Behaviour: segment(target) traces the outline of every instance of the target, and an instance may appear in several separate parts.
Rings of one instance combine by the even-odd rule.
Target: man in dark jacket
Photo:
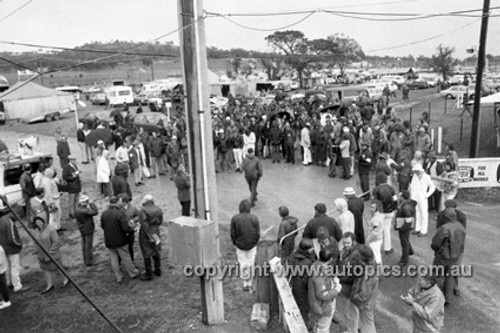
[[[358,171],[360,182],[360,186],[363,193],[365,193],[362,198],[367,202],[370,198],[370,193],[368,192],[370,189],[370,172],[372,164],[372,158],[373,158],[371,150],[368,143],[365,142],[361,144],[361,151],[358,158]]]
[[[93,203],[89,203],[89,196],[80,195],[78,205],[75,212],[76,221],[81,234],[82,240],[82,249],[84,262],[87,267],[95,265],[93,258],[93,239],[95,228],[94,218],[98,213],[97,206]]]
[[[31,209],[30,205],[31,203],[31,199],[35,196],[36,188],[31,174],[32,168],[30,164],[25,164],[23,167],[23,172],[19,180],[19,183],[21,187],[22,195],[23,200],[25,204],[26,219],[29,223],[31,227],[35,227],[31,222]]]
[[[67,139],[66,135],[59,135],[59,137],[56,133],[57,147],[57,154],[60,160],[60,165],[63,170],[65,167],[69,162],[69,156],[71,156],[70,148]]]
[[[160,175],[164,175],[162,164],[162,158],[161,158],[164,148],[162,139],[158,136],[158,132],[154,131],[150,140],[149,141],[149,149],[151,157],[151,162],[152,172],[151,178],[154,178]]]
[[[376,174],[376,182],[378,185],[373,189],[372,194],[374,200],[379,200],[382,204],[382,210],[381,212],[384,217],[383,234],[383,247],[386,255],[391,254],[393,251],[391,244],[391,227],[394,213],[397,208],[397,198],[396,193],[393,187],[387,184],[387,175],[381,172]]]
[[[395,228],[398,232],[402,250],[402,256],[397,265],[401,266],[405,266],[408,264],[409,256],[414,254],[414,252],[410,242],[410,234],[415,225],[416,211],[416,201],[412,200],[408,191],[403,191],[401,195],[401,204],[396,214],[396,221]]]
[[[217,150],[217,159],[216,172],[222,172],[226,171],[231,172],[230,159],[230,151],[232,151],[230,144],[231,140],[227,138],[223,130],[221,130],[218,134],[215,139],[215,147]]]
[[[123,267],[131,279],[140,276],[140,273],[131,260],[127,249],[128,241],[128,234],[135,231],[134,230],[127,221],[124,213],[118,204],[118,197],[111,197],[108,209],[103,212],[101,216],[101,226],[104,232],[104,237],[105,245],[109,253],[112,267],[118,283],[121,283],[123,279],[123,275],[120,269],[120,259]]]
[[[22,247],[22,242],[15,224],[11,219],[9,215],[5,215],[0,218],[0,246],[2,246],[6,255],[8,264],[8,269],[6,273],[7,285],[12,285],[14,292],[18,292],[27,290],[27,286],[23,288],[20,277],[20,254]]]
[[[277,209],[282,220],[279,227],[277,240],[278,244],[279,244],[283,237],[293,231],[297,230],[297,226],[298,218],[289,215],[289,209],[285,206],[281,206]],[[282,258],[286,258],[292,254],[294,250],[296,233],[289,236],[284,239],[281,245]]]
[[[456,212],[451,210],[445,210],[445,219],[449,221],[440,227],[436,232],[432,240],[431,247],[434,251],[434,258],[433,265],[438,265],[443,269],[442,273],[444,274],[444,288],[443,293],[445,297],[445,305],[448,305],[451,300],[451,295],[453,292],[457,293],[455,290],[455,278],[451,273],[454,266],[458,265],[461,258],[463,256],[466,233],[465,229],[462,224],[458,221]]]
[[[294,145],[296,140],[296,135],[295,131],[291,128],[289,122],[286,122],[284,128],[283,132],[284,142],[284,147],[285,149],[284,154],[285,162],[295,164],[295,149]]]
[[[141,226],[139,234],[139,243],[144,260],[145,268],[145,275],[141,279],[145,281],[152,281],[152,259],[153,259],[155,268],[154,273],[157,277],[161,276],[162,272],[160,257],[161,246],[160,237],[160,232],[159,228],[163,221],[163,211],[156,205],[152,196],[149,194],[143,197],[142,208],[139,218],[139,222]]]
[[[73,155],[69,155],[68,157],[69,163],[63,168],[62,177],[67,182],[68,196],[68,203],[69,217],[74,218],[75,211],[77,204],[78,198],[81,191],[80,171],[76,165],[76,159]]]
[[[174,179],[175,185],[177,189],[178,197],[182,210],[182,216],[190,216],[191,200],[191,192],[190,194],[191,184],[189,174],[187,173],[183,164],[180,164],[175,178]]]
[[[345,187],[343,194],[345,196],[348,206],[348,210],[353,214],[354,218],[355,226],[354,230],[355,234],[355,241],[359,244],[365,244],[364,225],[363,215],[364,211],[364,203],[362,199],[356,196],[355,190],[351,187]]]
[[[280,148],[282,144],[283,140],[283,134],[276,121],[276,120],[272,122],[271,128],[269,133],[272,163],[281,163]]]
[[[444,203],[445,209],[437,214],[437,217],[436,230],[446,223],[451,222],[449,219],[445,218],[445,213],[447,210],[451,210],[455,212],[456,213],[458,222],[462,224],[464,228],[465,229],[466,229],[467,223],[467,219],[465,214],[461,211],[457,209],[457,205],[456,201],[451,199],[452,200],[446,200]]]
[[[291,276],[291,285],[292,293],[302,316],[308,327],[309,304],[308,295],[308,285],[309,277],[306,273],[306,269],[313,265],[315,258],[313,250],[313,242],[309,239],[302,239],[299,244],[298,249],[288,258],[288,265],[295,268],[298,271],[302,270],[303,275],[295,274]]]
[[[241,271],[241,277],[243,281],[243,291],[253,291],[252,283],[253,267],[255,260],[257,245],[260,238],[260,228],[258,219],[255,215],[251,214],[251,204],[247,199],[240,201],[239,208],[239,214],[233,216],[231,220],[230,231],[231,239],[236,248],[237,256]]]
[[[315,212],[314,218],[309,221],[306,226],[303,233],[303,238],[307,238],[311,239],[316,238],[318,228],[322,226],[326,228],[330,236],[334,237],[337,242],[342,239],[342,231],[339,225],[335,219],[326,215],[326,207],[324,203],[319,203],[314,206]]]
[[[247,181],[251,195],[250,198],[251,207],[255,207],[255,201],[257,201],[257,194],[258,196],[257,189],[258,183],[260,179],[263,175],[263,169],[259,159],[254,155],[254,148],[249,148],[246,156],[243,160],[242,167],[246,181]]]

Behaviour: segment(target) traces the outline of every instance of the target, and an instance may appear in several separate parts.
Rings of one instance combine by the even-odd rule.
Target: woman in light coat
[[[44,190],[44,199],[47,205],[49,205],[50,209],[49,224],[57,230],[61,230],[61,223],[62,213],[60,205],[60,193],[58,188],[59,180],[55,175],[55,172],[53,168],[49,167],[44,172],[43,176],[41,180],[41,186]]]
[[[384,215],[380,211],[382,207],[382,203],[380,201],[376,201],[372,203],[372,209],[373,215],[369,222],[369,232],[367,237],[366,242],[372,250],[374,255],[374,260],[378,265],[382,265],[382,259],[381,250],[383,239],[383,235]]]
[[[103,150],[100,156],[97,157],[97,183],[99,184],[100,190],[104,197],[106,198],[110,196],[110,185],[111,169],[108,158],[109,154],[109,150]]]
[[[339,216],[339,224],[341,228],[343,233],[350,232],[354,233],[355,232],[355,228],[354,215],[348,210],[348,206],[347,201],[343,198],[337,198],[334,202],[340,215]]]

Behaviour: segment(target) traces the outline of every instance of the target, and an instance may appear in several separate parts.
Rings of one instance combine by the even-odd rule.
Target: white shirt
[[[121,146],[116,150],[115,157],[118,163],[129,163],[129,157],[128,150],[125,146]]]
[[[435,185],[428,174],[423,173],[421,178],[416,174],[413,175],[412,180],[410,184],[411,199],[418,201],[423,199],[427,199],[435,190]]]

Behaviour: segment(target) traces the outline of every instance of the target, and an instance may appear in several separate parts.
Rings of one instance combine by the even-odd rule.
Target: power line
[[[18,8],[1,18],[0,17],[0,22],[10,17],[27,6],[33,2],[33,0],[29,0],[28,2]]]
[[[365,53],[383,51],[395,49],[418,44],[444,36],[452,33],[462,29],[478,22],[482,19],[481,18],[479,19],[474,21],[466,24],[458,28],[451,30],[447,32],[436,35],[423,39],[415,41],[408,43],[397,45],[389,47],[371,50],[365,51]]]
[[[252,27],[241,24],[236,22],[225,16],[218,16],[238,26],[249,30],[262,31],[266,32],[282,30],[287,29],[291,27],[301,23],[316,13],[317,12],[312,12],[310,13],[299,20],[295,22],[288,25],[276,28],[268,28],[268,29]]]

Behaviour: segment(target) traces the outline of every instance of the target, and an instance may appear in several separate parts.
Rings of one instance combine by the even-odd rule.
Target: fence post
[[[442,126],[438,127],[438,134],[437,141],[438,139],[437,146],[437,153],[440,154],[441,154],[442,150]]]
[[[429,102],[428,104],[428,108],[429,122],[429,126],[431,122],[431,102]]]
[[[444,112],[446,115],[447,111],[447,100],[448,100],[445,96],[444,103]]]
[[[462,141],[463,135],[463,117],[461,117],[460,126],[460,141]]]
[[[433,127],[431,130],[431,142],[433,147],[435,147],[435,132]]]
[[[412,128],[412,107],[410,107],[410,128]]]

